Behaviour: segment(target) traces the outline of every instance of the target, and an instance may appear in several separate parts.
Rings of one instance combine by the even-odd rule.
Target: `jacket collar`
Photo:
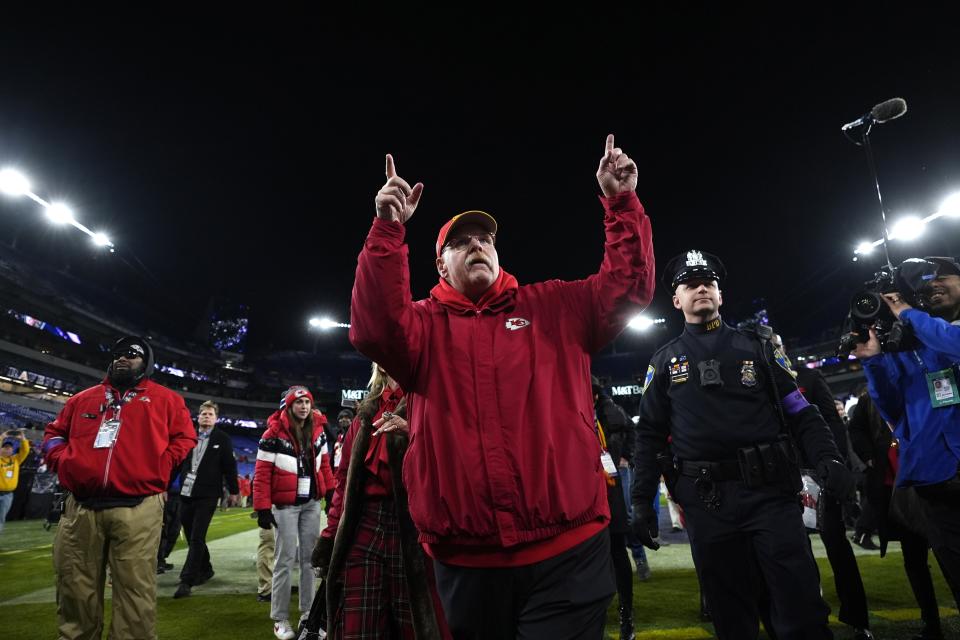
[[[441,304],[460,314],[467,314],[486,311],[497,313],[508,309],[513,306],[519,286],[516,278],[501,268],[499,277],[481,297],[476,303],[472,301],[453,287],[445,280],[441,278],[438,283],[430,292],[431,297]]]

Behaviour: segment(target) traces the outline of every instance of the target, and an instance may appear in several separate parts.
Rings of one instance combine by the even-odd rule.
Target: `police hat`
[[[720,282],[726,278],[726,270],[719,258],[712,254],[693,249],[673,258],[667,263],[663,271],[662,282],[669,285],[672,292],[679,284],[693,279],[702,278],[716,280]]]

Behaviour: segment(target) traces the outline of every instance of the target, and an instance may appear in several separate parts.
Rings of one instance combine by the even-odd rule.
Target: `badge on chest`
[[[752,388],[757,385],[757,374],[753,360],[744,360],[741,364],[741,384],[745,387]]]
[[[686,382],[689,378],[689,362],[684,354],[671,358],[668,367],[668,372],[670,376],[671,384],[678,384]]]
[[[102,421],[94,442],[94,448],[108,448],[112,447],[117,438],[118,433],[121,424],[119,420],[115,419],[111,419]]]

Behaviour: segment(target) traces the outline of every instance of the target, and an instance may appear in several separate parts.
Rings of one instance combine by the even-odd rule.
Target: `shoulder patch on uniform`
[[[795,379],[797,376],[796,372],[792,369],[790,361],[784,353],[778,348],[774,348],[774,358],[777,364]]]
[[[641,392],[641,396],[644,393],[652,381],[656,370],[653,364],[649,364],[645,377],[644,384]]]

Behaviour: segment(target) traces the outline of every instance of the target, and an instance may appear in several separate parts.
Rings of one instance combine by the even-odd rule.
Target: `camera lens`
[[[881,307],[881,301],[879,296],[875,293],[867,291],[863,291],[855,295],[851,303],[851,314],[855,317],[862,320],[873,320],[877,315]]]

